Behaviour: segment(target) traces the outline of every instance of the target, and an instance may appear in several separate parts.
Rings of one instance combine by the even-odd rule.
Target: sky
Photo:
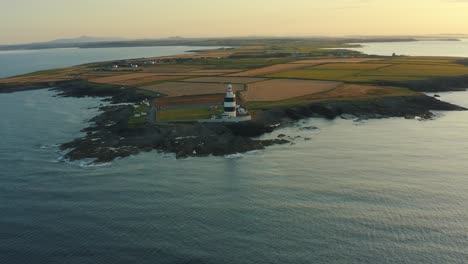
[[[175,36],[192,37],[257,36],[325,36],[362,35],[415,35],[459,33],[468,34],[468,0],[0,0],[0,44],[8,44],[38,42],[61,38],[70,38],[82,36],[141,38],[162,38]]]

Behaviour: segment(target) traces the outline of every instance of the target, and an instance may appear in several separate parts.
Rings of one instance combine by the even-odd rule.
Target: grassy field
[[[224,98],[224,94],[214,94],[212,95],[203,95],[189,96],[167,97],[161,97],[156,99],[156,105],[157,105],[163,108],[168,107],[181,107],[188,106],[196,104],[205,105],[222,105]]]
[[[168,121],[185,120],[208,119],[213,115],[220,115],[223,111],[222,109],[212,110],[206,107],[202,108],[184,108],[164,110],[158,111],[158,121]]]
[[[437,60],[435,59],[429,59],[425,60],[421,58],[407,59],[399,58],[394,60],[390,60],[361,63],[332,63],[319,65],[301,69],[266,75],[266,77],[275,78],[289,78],[304,79],[327,80],[351,82],[365,82],[370,83],[378,81],[395,81],[420,80],[445,76],[459,76],[468,74],[468,67],[457,64],[453,64],[450,60],[446,59]],[[449,64],[442,64],[447,61]],[[439,61],[439,65],[434,63]],[[427,61],[430,63],[425,63]]]
[[[236,73],[232,73],[225,76],[230,76],[249,77],[260,76],[270,74],[287,71],[290,70],[294,70],[302,68],[310,67],[310,64],[302,64],[289,63],[285,64],[277,64],[270,66],[249,70]]]
[[[287,107],[307,104],[313,102],[317,102],[331,100],[367,100],[385,97],[400,96],[408,96],[417,95],[418,93],[405,89],[396,87],[385,87],[368,85],[350,84],[343,84],[334,89],[321,93],[317,93],[279,101],[261,102],[247,102],[246,106],[252,111],[269,109],[276,107]]]
[[[245,84],[257,82],[261,81],[266,80],[266,78],[250,77],[230,77],[220,76],[218,77],[204,77],[192,78],[184,80],[185,82],[204,83],[219,83],[226,84],[224,83],[241,84]]]
[[[157,84],[141,87],[142,89],[166,95],[170,97],[197,95],[224,94],[226,90],[226,85],[218,83],[201,83],[179,82],[165,82],[163,83]],[[233,88],[237,91],[242,91],[244,88],[244,86],[239,84],[233,84]]]
[[[128,74],[124,74],[105,77],[89,80],[92,82],[99,83],[104,83],[117,84],[120,82],[134,79],[143,78],[154,76],[153,74],[147,73],[132,73]]]
[[[223,58],[219,59],[212,59],[196,61],[186,62],[187,64],[194,65],[205,66],[205,70],[216,69],[222,69],[220,70],[229,69],[238,69],[243,70],[247,69],[263,67],[277,64],[286,63],[294,61],[294,59],[290,58],[268,58],[270,59],[260,58],[239,59],[235,58]]]
[[[242,100],[246,102],[263,102],[280,101],[311,94],[323,93],[331,90],[342,84],[341,82],[323,81],[302,80],[286,79],[276,79],[254,83],[247,86],[247,90],[240,93]]]
[[[93,79],[90,80],[90,82],[115,84],[126,86],[143,86],[152,84],[159,83],[166,81],[175,80],[181,80],[189,77],[185,76],[172,76],[156,75],[150,74],[146,76],[144,76],[142,72],[140,76],[141,77],[126,79],[121,79],[113,77],[108,77]],[[118,76],[115,77],[121,77],[122,75]]]
[[[325,58],[307,59],[297,60],[291,63],[304,64],[310,64],[314,65],[330,63],[358,63],[374,61],[380,61],[383,59],[379,58],[359,58],[346,57],[342,58]]]

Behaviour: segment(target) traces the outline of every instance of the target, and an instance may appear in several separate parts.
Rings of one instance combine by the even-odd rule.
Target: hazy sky
[[[118,36],[132,38],[155,38],[175,36],[196,37],[263,35],[288,36],[339,35],[397,35],[451,33],[468,33],[468,0],[246,0],[0,0],[0,43],[21,43],[73,37],[84,35],[99,36]]]

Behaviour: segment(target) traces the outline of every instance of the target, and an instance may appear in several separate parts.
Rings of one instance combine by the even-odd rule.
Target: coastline
[[[139,94],[133,89],[103,91],[83,88],[83,83],[79,82],[75,85],[69,82],[57,85],[52,90],[56,91],[58,96],[69,97],[104,97],[112,104],[101,108],[101,113],[90,120],[92,125],[81,130],[87,134],[70,142],[63,143],[60,148],[68,152],[64,157],[69,160],[94,159],[96,163],[109,162],[116,158],[122,158],[140,153],[154,150],[166,153],[175,153],[177,158],[184,158],[192,156],[202,157],[211,155],[216,156],[221,156],[263,149],[274,144],[289,144],[288,140],[282,137],[271,140],[262,140],[256,139],[262,135],[292,124],[298,120],[311,117],[317,117],[329,119],[352,116],[361,119],[370,119],[396,117],[412,119],[416,117],[427,119],[434,118],[430,110],[453,111],[461,111],[467,109],[452,104],[443,102],[429,96],[424,95],[380,98],[368,100],[360,100],[326,101],[291,107],[275,108],[258,112],[254,121],[232,124],[217,123],[211,124],[203,124],[195,122],[161,124],[133,127],[128,124],[128,118],[133,115],[133,105],[121,105],[121,103],[137,103],[145,97]]]
[[[364,82],[360,87],[372,85],[390,91],[395,91],[399,87],[407,89],[404,96],[397,94],[373,94],[354,97],[331,97],[300,99],[300,103],[288,105],[274,104],[266,108],[258,107],[255,111],[255,118],[251,121],[230,124],[226,123],[164,122],[154,124],[144,123],[137,125],[128,123],[134,114],[134,106],[144,100],[157,98],[164,96],[129,85],[105,84],[91,82],[85,79],[55,80],[51,77],[39,73],[38,77],[52,78],[49,81],[15,83],[0,83],[0,93],[6,93],[42,89],[51,89],[63,97],[97,97],[110,102],[111,105],[100,108],[100,114],[90,120],[92,125],[81,130],[87,134],[70,142],[62,143],[60,148],[64,151],[68,151],[64,158],[71,160],[92,159],[97,163],[109,162],[117,158],[122,158],[142,152],[155,150],[166,153],[175,153],[177,158],[213,156],[221,156],[263,149],[274,144],[289,144],[287,137],[265,140],[257,139],[262,135],[292,124],[297,120],[313,117],[332,119],[351,116],[360,119],[370,119],[396,117],[411,119],[430,119],[435,116],[430,111],[465,111],[465,108],[438,100],[421,92],[461,91],[468,87],[468,75],[436,77],[417,80],[389,80]],[[278,51],[272,54],[245,54],[245,50],[222,50],[196,51],[192,54],[160,57],[158,59],[175,61],[174,66],[197,58],[212,57],[215,61],[220,52],[234,63],[245,58],[260,58],[278,55]],[[371,58],[375,60],[375,56],[361,55],[350,60]],[[467,59],[460,59],[457,63],[465,65]],[[106,65],[110,62],[93,63],[93,65]],[[262,64],[253,68],[254,70],[266,66]],[[343,85],[355,83],[344,80]],[[334,57],[330,60],[349,60]],[[308,59],[321,61],[321,57]],[[379,57],[387,61],[390,57]],[[288,61],[294,65],[294,60]]]

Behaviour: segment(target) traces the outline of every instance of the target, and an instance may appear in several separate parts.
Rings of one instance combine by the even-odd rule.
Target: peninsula
[[[270,145],[290,143],[283,137],[271,140],[262,140],[257,137],[302,118],[313,117],[333,118],[352,115],[361,118],[374,118],[397,117],[429,119],[433,117],[431,110],[467,110],[421,93],[462,90],[468,86],[468,64],[466,59],[441,57],[371,56],[348,50],[350,40],[318,39],[229,39],[222,42],[230,47],[174,56],[102,62],[44,71],[8,78],[0,79],[0,93],[40,89],[54,89],[60,96],[79,97],[89,96],[102,97],[111,104],[102,107],[99,115],[91,119],[90,126],[83,129],[85,136],[62,144],[61,148],[68,151],[66,158],[72,160],[91,158],[98,162],[105,162],[146,151],[156,150],[175,154],[179,158],[191,156],[225,155],[265,148]],[[251,116],[247,122],[200,122],[223,114],[227,83],[232,85],[232,96]]]

